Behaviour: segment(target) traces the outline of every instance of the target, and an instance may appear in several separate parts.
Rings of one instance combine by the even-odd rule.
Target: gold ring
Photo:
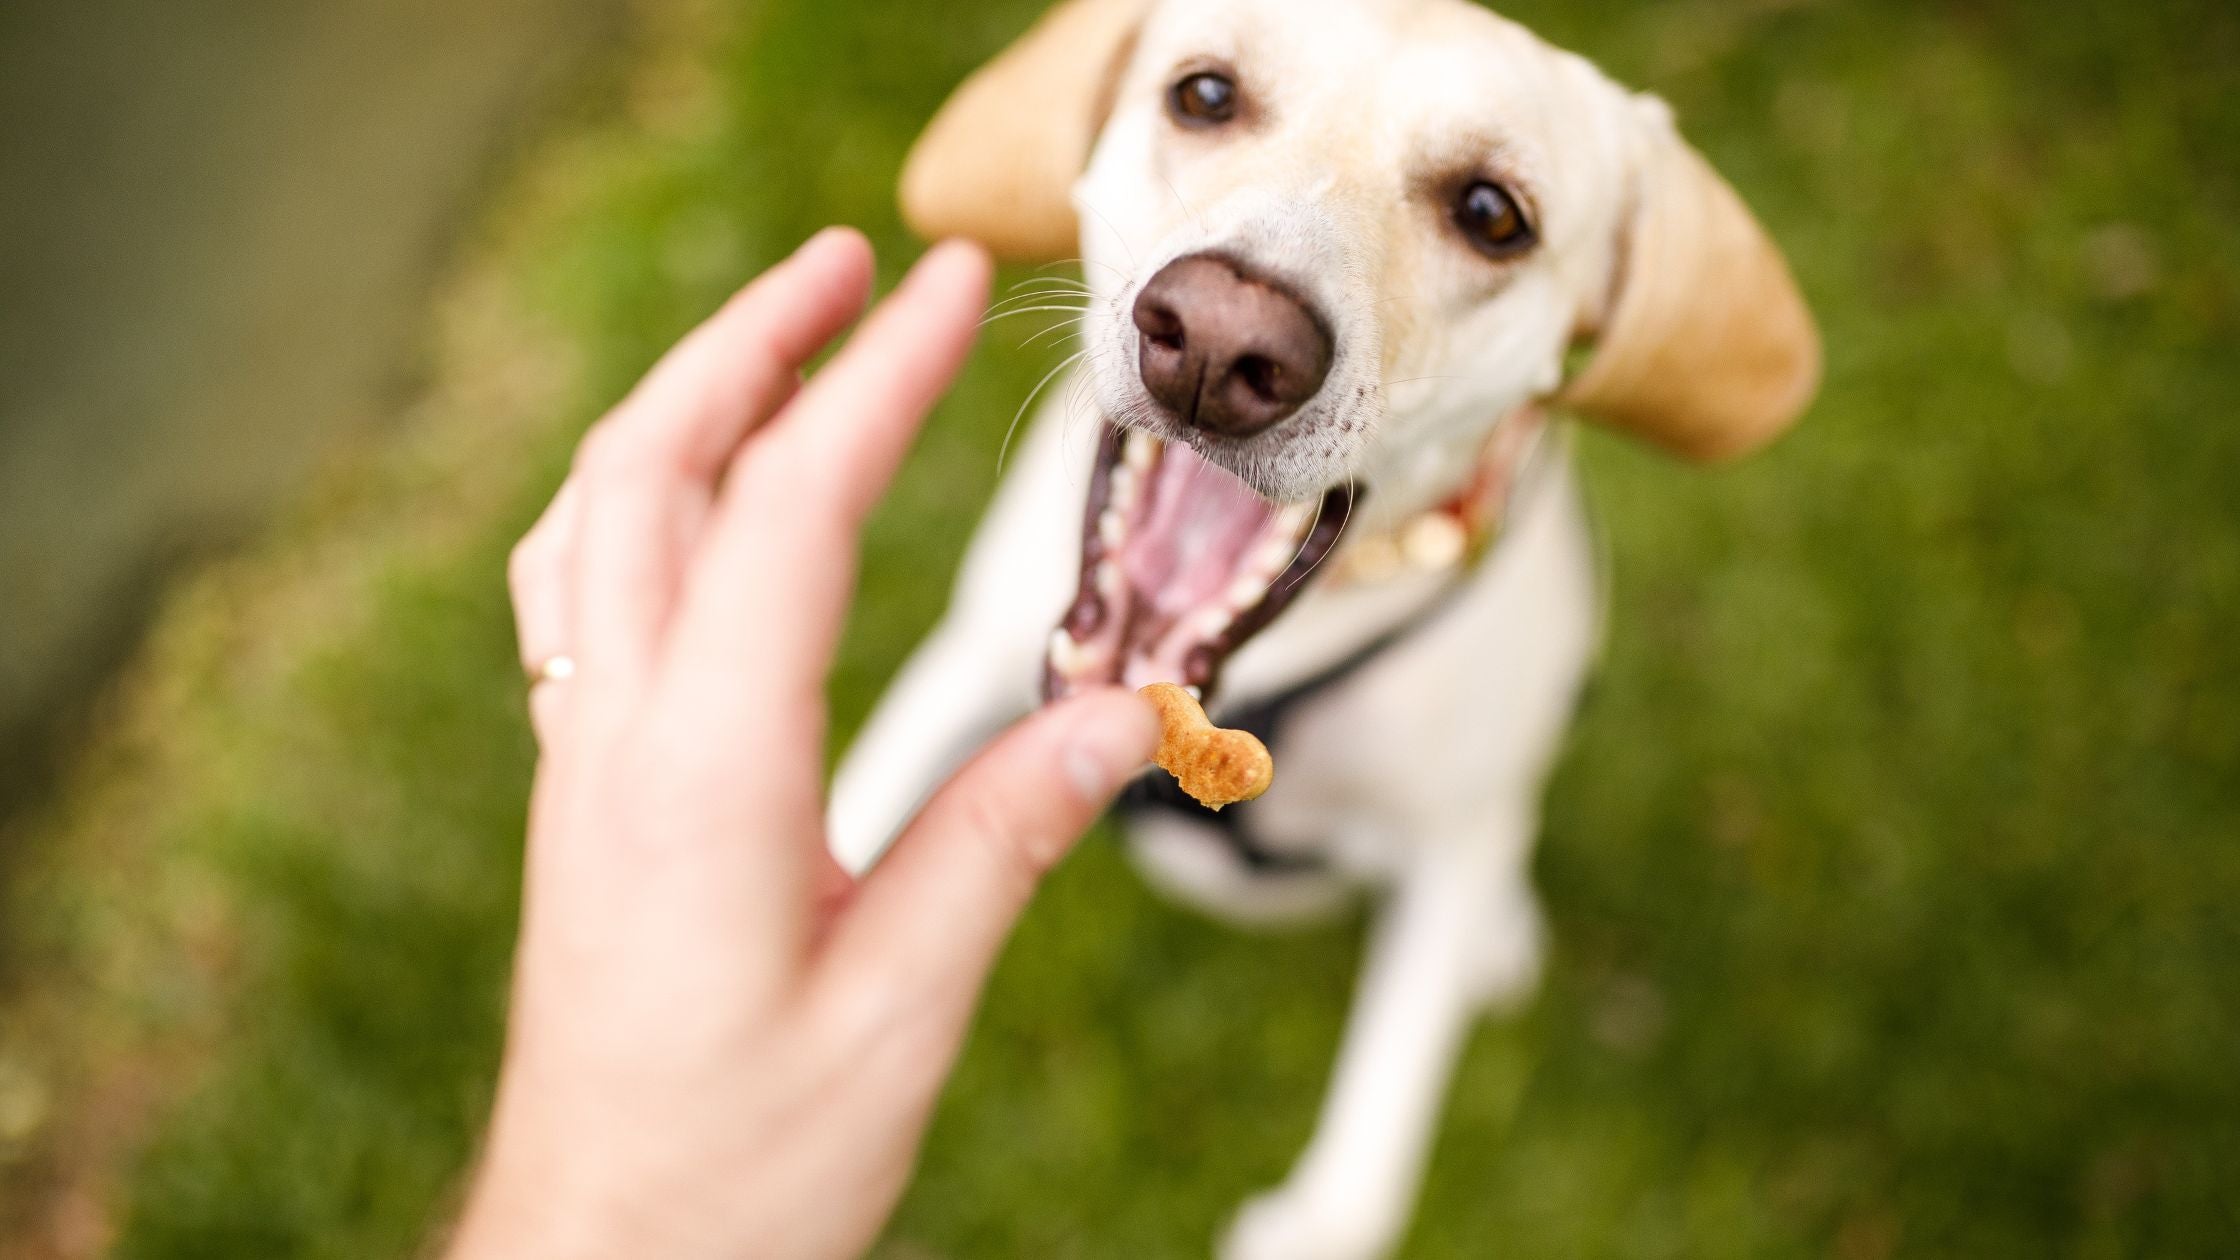
[[[577,663],[572,657],[565,654],[557,654],[544,659],[529,671],[529,680],[532,688],[549,683],[563,683],[572,679],[577,673]]]

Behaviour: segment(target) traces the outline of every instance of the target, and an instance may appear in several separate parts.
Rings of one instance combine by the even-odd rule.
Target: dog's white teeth
[[[1074,676],[1085,672],[1092,660],[1091,652],[1062,627],[1053,632],[1049,647],[1049,661],[1061,675]]]
[[[1148,472],[1158,457],[1158,444],[1156,439],[1140,431],[1131,431],[1124,442],[1123,451],[1123,467],[1138,473]]]
[[[1107,500],[1112,507],[1124,511],[1133,510],[1142,482],[1138,470],[1123,464],[1113,468],[1109,478]]]
[[[1118,549],[1126,540],[1126,526],[1121,512],[1116,506],[1108,508],[1100,514],[1098,521],[1098,536],[1103,547],[1109,551]]]
[[[1289,536],[1295,543],[1310,526],[1316,507],[1308,504],[1291,504],[1280,509],[1275,519],[1276,531]]]
[[[1276,532],[1260,542],[1249,556],[1246,571],[1259,579],[1263,586],[1268,585],[1287,568],[1301,550],[1301,543],[1294,533]]]
[[[1434,571],[1449,568],[1462,560],[1469,546],[1468,534],[1462,523],[1445,512],[1423,515],[1409,525],[1400,542],[1401,551],[1410,565],[1419,570]]]
[[[1190,642],[1205,642],[1213,640],[1229,628],[1235,617],[1237,611],[1224,606],[1212,606],[1203,609],[1187,620],[1186,627]]]
[[[1231,582],[1224,595],[1224,605],[1234,612],[1242,612],[1256,605],[1267,592],[1268,584],[1258,573],[1249,572],[1240,575]]]
[[[1106,600],[1109,606],[1117,605],[1124,593],[1124,578],[1118,563],[1108,558],[1098,564],[1094,574],[1094,585],[1100,596]]]

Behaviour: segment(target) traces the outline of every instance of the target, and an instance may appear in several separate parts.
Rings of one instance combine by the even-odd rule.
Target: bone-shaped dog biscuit
[[[1185,688],[1166,682],[1143,687],[1139,693],[1155,705],[1162,722],[1162,738],[1154,762],[1175,777],[1183,790],[1206,807],[1218,811],[1226,805],[1257,799],[1273,783],[1273,760],[1263,742],[1246,731],[1214,728],[1197,700]]]

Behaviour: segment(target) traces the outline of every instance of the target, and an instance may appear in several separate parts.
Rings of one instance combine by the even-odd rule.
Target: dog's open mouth
[[[1187,446],[1107,425],[1098,451],[1085,514],[1080,582],[1074,603],[1053,636],[1045,670],[1044,696],[1054,700],[1086,687],[1115,684],[1136,688],[1155,682],[1176,682],[1210,695],[1228,658],[1293,602],[1338,541],[1351,514],[1356,488],[1349,483],[1327,490],[1318,502],[1278,505],[1263,499],[1234,475],[1204,460]]]

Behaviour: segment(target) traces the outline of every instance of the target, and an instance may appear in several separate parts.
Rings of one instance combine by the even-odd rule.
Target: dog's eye
[[[1238,90],[1233,80],[1222,74],[1208,71],[1190,74],[1177,82],[1170,90],[1168,104],[1170,115],[1182,126],[1195,128],[1206,128],[1226,123],[1236,116],[1238,105]]]
[[[1489,257],[1500,259],[1512,257],[1530,247],[1536,240],[1534,231],[1514,197],[1503,187],[1487,181],[1476,181],[1464,187],[1458,197],[1452,211],[1455,222],[1472,246]]]

